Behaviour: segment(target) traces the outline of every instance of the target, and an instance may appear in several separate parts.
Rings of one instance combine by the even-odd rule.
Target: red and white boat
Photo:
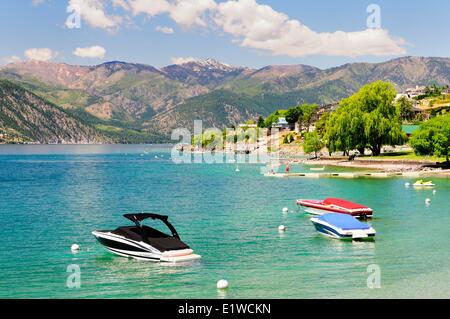
[[[329,213],[338,213],[350,215],[354,217],[361,218],[371,218],[373,214],[373,210],[371,208],[355,203],[346,200],[334,198],[328,198],[324,200],[312,200],[302,199],[297,201],[297,205],[304,207],[305,212],[315,215],[323,215]]]

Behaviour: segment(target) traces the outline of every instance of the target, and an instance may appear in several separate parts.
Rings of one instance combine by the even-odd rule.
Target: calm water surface
[[[237,173],[233,164],[211,165],[174,165],[170,159],[170,149],[165,146],[0,146],[0,241],[2,245],[0,257],[0,298],[337,298],[450,297],[449,209],[450,179],[435,179],[437,193],[433,195],[431,190],[416,190],[403,186],[409,179],[355,180],[325,179],[270,179],[260,175],[260,165],[240,165],[241,172]],[[176,266],[131,260],[111,255],[98,244],[91,234],[91,230],[114,228],[127,223],[121,214],[145,210],[169,215],[183,240],[204,258],[199,262]],[[296,210],[295,200],[299,198],[323,198],[328,196],[343,197],[374,207],[376,218],[371,222],[379,234],[376,243],[347,243],[324,238],[317,234],[307,216]],[[67,267],[73,264],[81,267],[81,289],[67,289]],[[367,266],[377,264],[381,270],[381,289],[367,289]],[[231,287],[226,293],[218,293],[214,283],[223,278],[229,280]],[[77,243],[82,247],[79,253],[71,254],[71,243]],[[277,229],[282,223],[288,227],[286,233],[280,235]],[[290,207],[291,213],[282,214],[282,207]],[[431,205],[425,206],[425,198],[431,198]],[[309,170],[303,167],[295,167],[296,171]]]

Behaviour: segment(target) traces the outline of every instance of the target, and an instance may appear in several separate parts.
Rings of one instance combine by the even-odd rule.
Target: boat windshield
[[[173,237],[179,238],[179,236],[176,230],[173,226],[168,220],[168,216],[161,215],[150,213],[141,213],[139,214],[125,214],[124,217],[134,222],[138,228],[143,229],[148,227],[146,227],[142,226],[142,222],[145,220],[150,219],[155,220],[159,220],[163,222],[171,232]]]

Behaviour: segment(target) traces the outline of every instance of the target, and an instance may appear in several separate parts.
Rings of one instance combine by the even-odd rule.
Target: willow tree
[[[325,139],[330,152],[339,151],[343,151],[346,155],[350,150],[357,149],[360,153],[364,153],[365,148],[369,148],[374,156],[380,155],[383,145],[397,145],[403,143],[406,137],[401,128],[401,119],[399,110],[393,103],[396,93],[395,89],[392,84],[386,82],[378,81],[361,87],[357,93],[350,97],[341,101],[340,105],[336,111],[330,115],[326,125]]]
[[[322,141],[318,133],[314,131],[315,132],[307,133],[305,134],[305,138],[303,148],[304,148],[304,152],[308,154],[313,153],[315,154],[315,158],[317,158],[319,153],[324,146]]]

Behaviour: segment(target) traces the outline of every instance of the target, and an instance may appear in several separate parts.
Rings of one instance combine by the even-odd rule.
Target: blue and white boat
[[[369,224],[358,221],[355,217],[343,214],[329,213],[318,217],[311,218],[311,221],[314,225],[317,231],[328,237],[345,240],[374,240],[376,232]]]

